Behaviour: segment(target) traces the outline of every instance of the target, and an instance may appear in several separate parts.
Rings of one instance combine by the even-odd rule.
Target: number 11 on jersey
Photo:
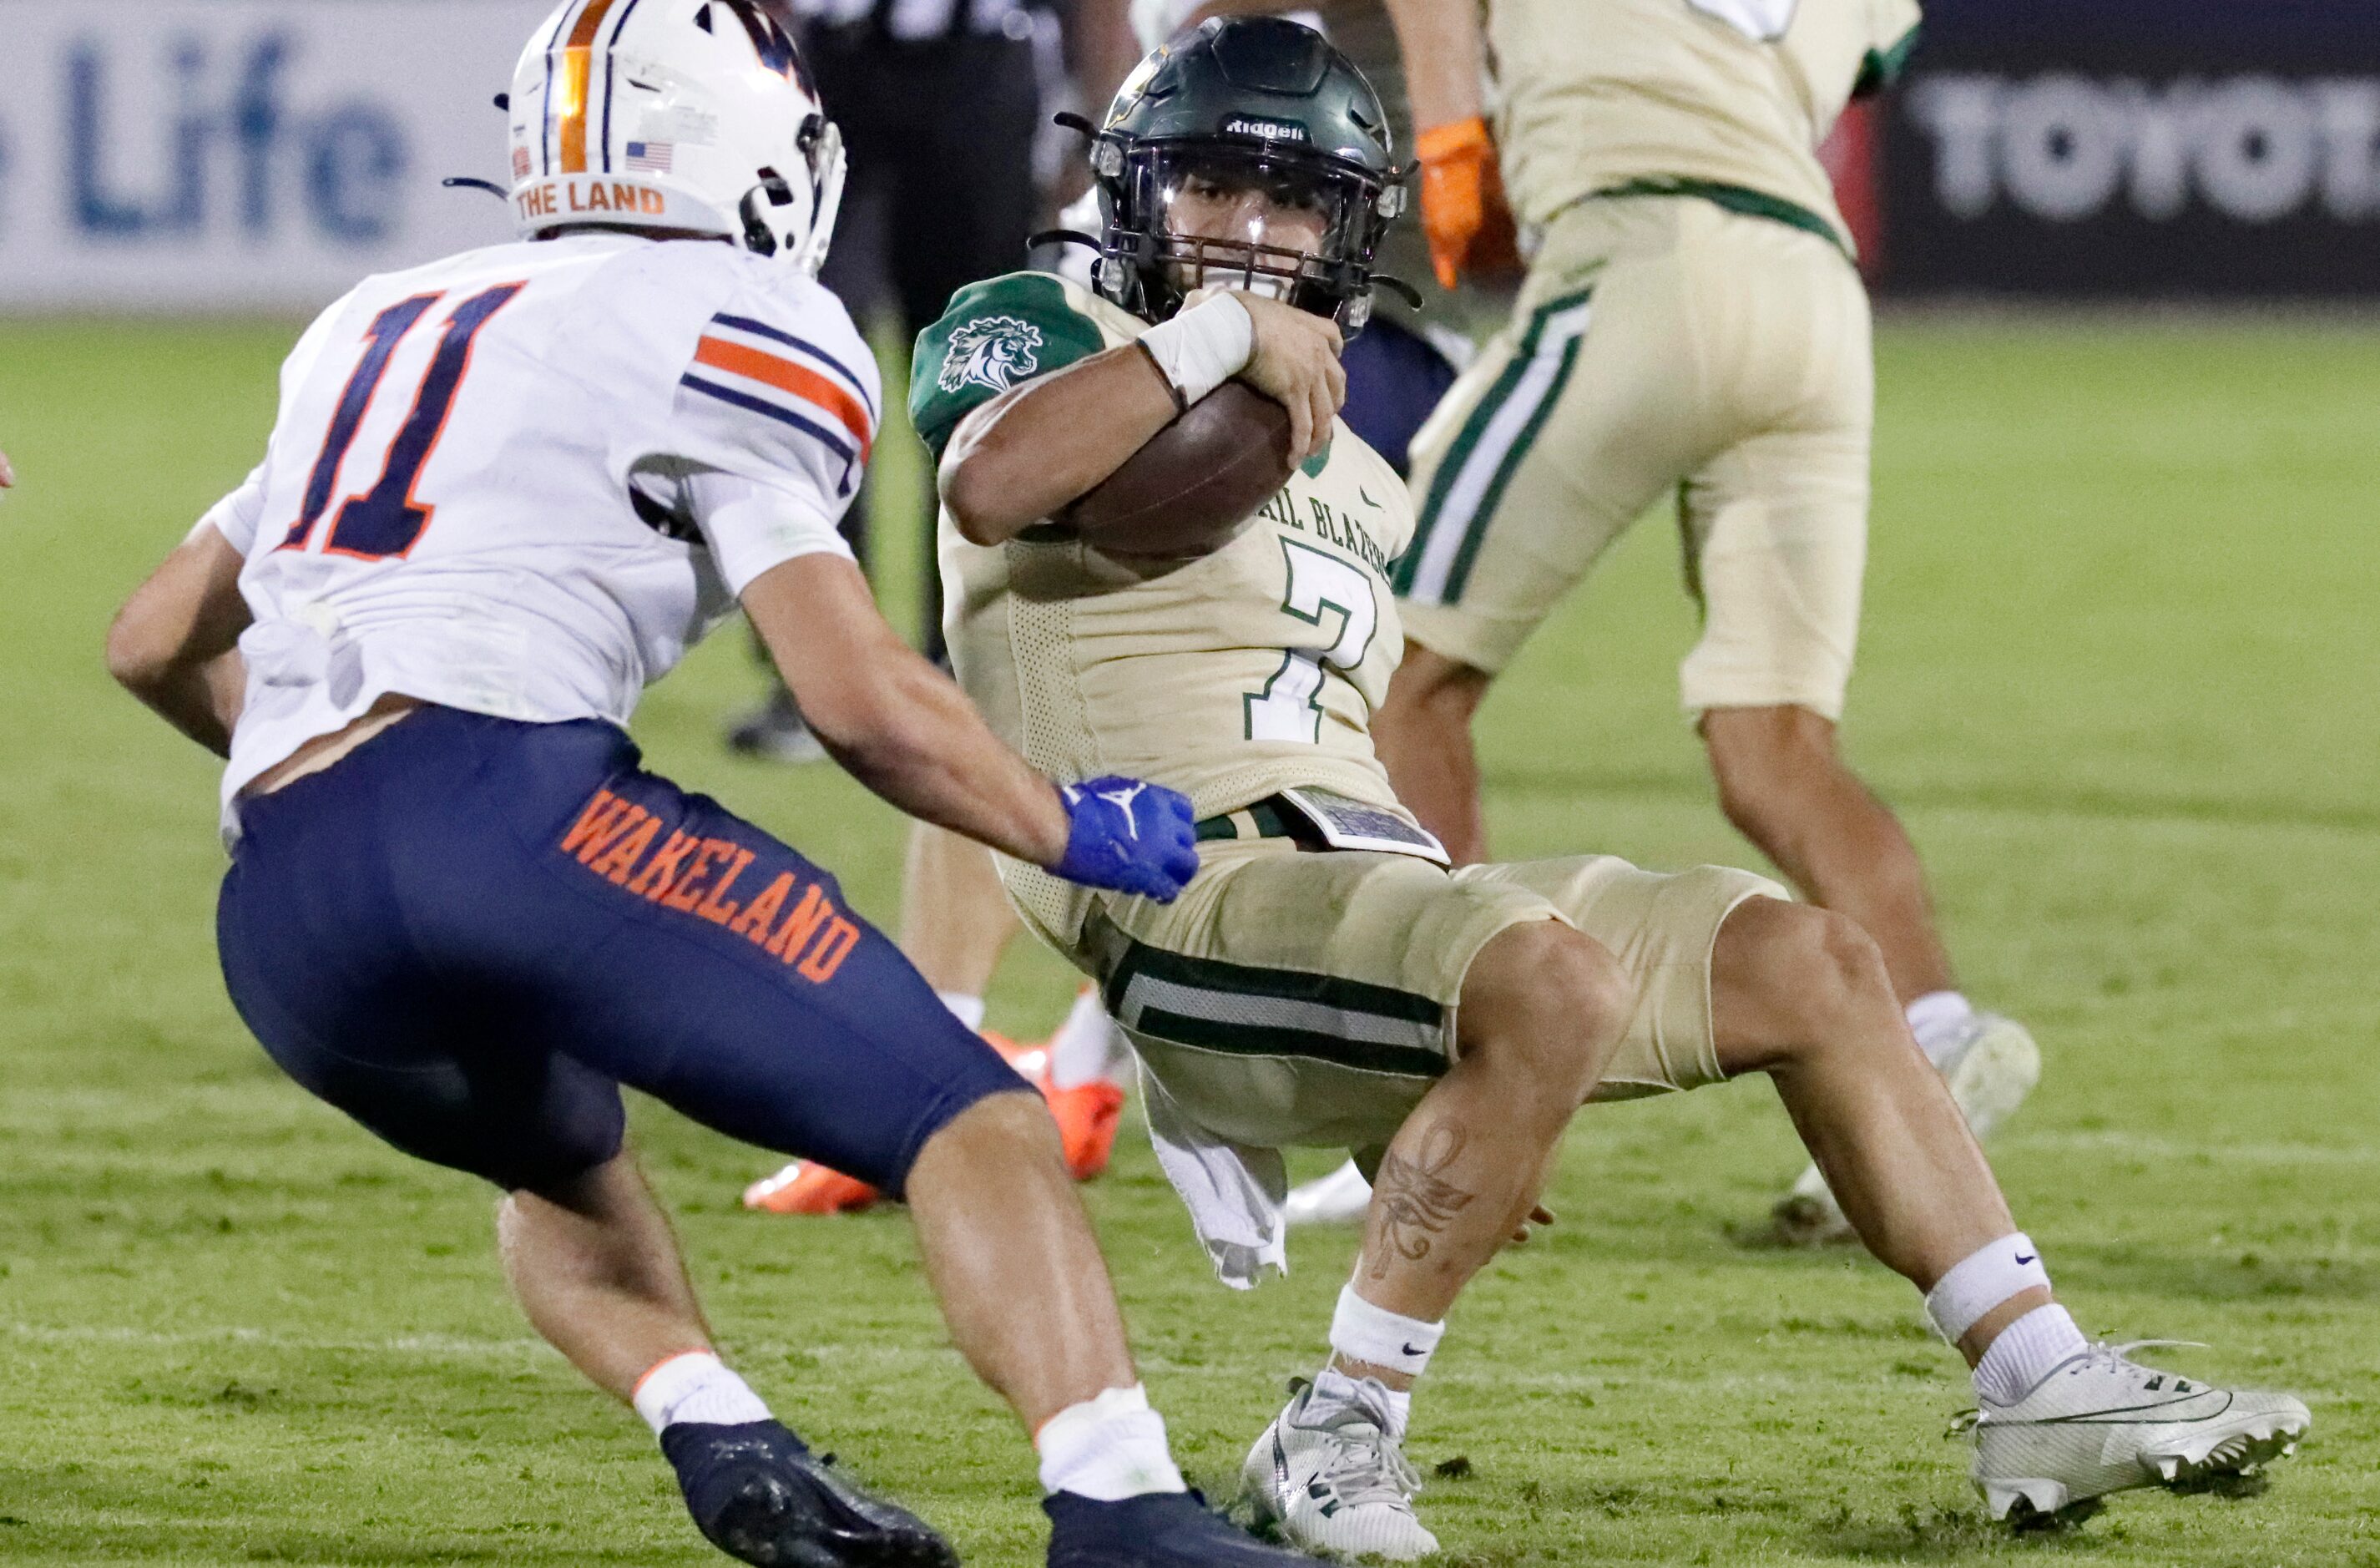
[[[1378,626],[1378,612],[1372,580],[1362,569],[1344,559],[1283,538],[1288,580],[1282,610],[1305,623],[1320,627],[1326,613],[1336,611],[1342,618],[1339,636],[1327,649],[1286,649],[1281,664],[1260,691],[1244,696],[1246,736],[1250,739],[1319,744],[1323,711],[1318,700],[1326,663],[1343,672],[1361,665]]]
[[[421,470],[435,448],[457,395],[479,332],[527,286],[515,282],[490,288],[461,302],[451,314],[407,416],[392,441],[379,478],[370,490],[351,497],[340,507],[323,550],[369,561],[404,555],[414,546],[435,508],[414,494]],[[366,348],[344,388],[310,474],[300,513],[279,548],[303,550],[326,508],[343,464],[400,343],[443,296],[431,294],[413,297],[381,311],[364,332]]]

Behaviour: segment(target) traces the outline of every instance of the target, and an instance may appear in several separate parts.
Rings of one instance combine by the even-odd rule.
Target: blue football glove
[[[1131,778],[1108,776],[1058,787],[1071,821],[1065,856],[1049,869],[1055,875],[1079,884],[1148,897],[1160,903],[1172,903],[1199,869],[1191,800],[1176,791]]]

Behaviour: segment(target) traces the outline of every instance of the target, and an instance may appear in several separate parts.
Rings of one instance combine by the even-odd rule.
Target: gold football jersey
[[[1508,186],[1522,220],[1543,225],[1570,203],[1597,192],[1719,185],[1783,201],[1823,218],[1841,238],[1844,228],[1815,152],[1855,91],[1890,80],[1913,41],[1920,15],[1916,0],[1488,0],[1488,34],[1500,95],[1498,129]]]
[[[1196,561],[1158,563],[1102,553],[1048,524],[993,548],[968,543],[944,512],[938,530],[947,638],[956,676],[999,733],[1039,769],[1061,780],[1124,773],[1188,794],[1202,819],[1245,806],[1288,787],[1311,786],[1391,808],[1396,800],[1375,754],[1367,724],[1403,651],[1388,572],[1411,534],[1414,516],[1402,480],[1342,422],[1325,453],[1306,464],[1220,549]],[[920,338],[912,369],[911,417],[937,456],[965,412],[1014,383],[1137,337],[1147,324],[1100,298],[1048,273],[1018,273],[969,286]],[[1033,868],[1002,865],[1013,894],[1062,946],[1072,942],[1089,895]]]

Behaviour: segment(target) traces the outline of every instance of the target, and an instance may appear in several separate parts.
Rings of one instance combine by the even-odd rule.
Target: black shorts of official
[[[955,1020],[891,942],[851,911],[833,877],[714,802],[646,772],[625,734],[601,722],[528,724],[432,707],[415,711],[329,768],[241,806],[243,831],[218,901],[219,948],[231,1000],[268,1052],[296,1081],[401,1150],[515,1189],[547,1189],[616,1156],[624,1138],[624,1083],[719,1131],[782,1154],[819,1160],[898,1196],[922,1146],[963,1110],[987,1096],[1027,1088],[993,1050]]]

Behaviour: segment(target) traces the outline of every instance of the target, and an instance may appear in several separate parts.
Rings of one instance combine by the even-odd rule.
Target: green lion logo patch
[[[936,383],[944,394],[955,394],[971,384],[1002,392],[1038,368],[1038,350],[1044,341],[1039,328],[1015,317],[1003,315],[974,318],[953,330]]]

